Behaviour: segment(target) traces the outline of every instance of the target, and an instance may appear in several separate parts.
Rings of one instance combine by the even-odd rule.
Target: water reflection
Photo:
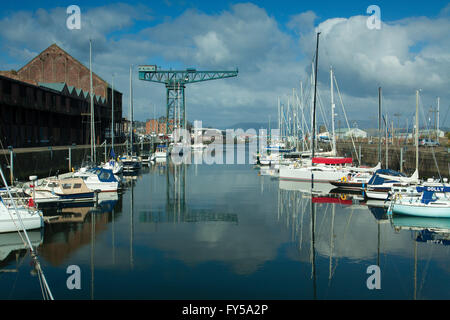
[[[27,253],[27,247],[24,242],[23,238],[17,233],[5,233],[0,235],[0,272],[18,272],[18,268],[23,258]],[[37,247],[42,244],[43,240],[43,235],[41,230],[33,230],[28,232],[28,236],[33,247]]]
[[[439,266],[433,270],[436,274],[435,280],[446,276],[448,282],[448,246],[450,239],[450,219],[421,218],[400,216],[394,216],[390,221],[387,215],[384,201],[376,204],[361,200],[359,196],[332,194],[326,194],[328,188],[319,184],[314,184],[315,190],[307,190],[307,183],[287,182],[280,181],[278,195],[278,219],[283,222],[290,233],[292,241],[297,243],[299,259],[303,261],[310,261],[313,276],[316,276],[317,263],[313,258],[318,257],[328,258],[328,278],[330,282],[336,272],[336,267],[346,268],[345,264],[338,263],[344,259],[367,265],[374,264],[380,266],[382,270],[389,270],[398,268],[399,259],[410,259],[414,261],[414,270],[410,273],[404,269],[398,279],[392,281],[387,285],[395,287],[395,282],[412,279],[414,285],[412,297],[406,294],[406,298],[418,299],[417,274],[421,260],[425,263],[421,288],[427,287],[424,282],[432,276],[426,272],[430,269],[430,260]],[[425,256],[418,256],[418,245],[425,252]],[[308,239],[312,242],[309,247],[304,245]],[[313,297],[316,298],[316,292],[314,287]],[[311,227],[306,229],[309,220]]]
[[[59,298],[102,299],[136,298],[153,299],[183,299],[200,298],[250,299],[421,298],[448,298],[448,293],[438,285],[449,280],[448,251],[450,223],[446,220],[409,219],[395,216],[389,219],[383,204],[366,202],[359,194],[340,194],[330,185],[305,183],[279,180],[268,173],[259,175],[250,165],[176,165],[167,161],[146,166],[135,176],[124,176],[122,193],[104,195],[95,206],[60,208],[43,212],[49,220],[42,235],[34,234],[38,252],[44,262],[47,280],[62,278],[68,265],[77,264],[82,268],[84,292],[74,293],[61,288],[55,295]],[[9,250],[7,239],[0,238],[0,253],[3,258],[2,268],[15,269],[27,252],[20,245]],[[366,267],[375,264],[380,265],[383,277],[382,291],[375,292],[366,289]],[[27,293],[27,283],[16,289],[28,298],[40,298]]]

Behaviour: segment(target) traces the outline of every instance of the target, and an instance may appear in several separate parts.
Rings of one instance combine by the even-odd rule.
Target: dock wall
[[[76,168],[80,167],[83,161],[89,159],[91,150],[89,145],[81,146],[66,146],[13,149],[13,168],[14,180],[28,181],[30,175],[36,175],[39,179],[57,174],[62,174],[71,171],[71,167]],[[10,154],[9,150],[0,150],[0,164],[8,183],[11,183],[10,168]],[[153,148],[153,143],[147,142],[143,144],[137,142],[133,148],[139,155],[140,150],[147,151]],[[97,162],[105,160],[105,146],[96,146],[96,153]],[[114,148],[116,156],[125,154],[127,149],[127,144],[115,144]],[[111,146],[107,144],[106,149],[106,158],[108,161]],[[70,152],[70,167],[69,164],[69,148]]]

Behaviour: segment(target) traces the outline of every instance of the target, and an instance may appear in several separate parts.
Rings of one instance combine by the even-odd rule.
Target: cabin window
[[[75,184],[74,184],[73,188],[76,189],[81,188],[81,184],[79,183]]]
[[[58,183],[50,182],[49,184],[48,182],[48,187],[58,187]]]
[[[106,172],[103,172],[99,177],[100,180],[109,180],[110,178],[110,173]]]
[[[64,189],[70,189],[72,185],[70,184],[63,184],[62,187]]]

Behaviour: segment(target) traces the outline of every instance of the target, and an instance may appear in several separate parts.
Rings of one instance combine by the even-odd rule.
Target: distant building
[[[151,120],[147,120],[146,125],[146,129],[145,133],[148,134],[146,135],[154,133],[157,134],[159,133],[159,123],[157,119],[149,119]]]
[[[90,70],[54,43],[17,71],[0,71],[0,138],[4,148],[11,145],[16,148],[53,145],[84,144],[90,144]],[[93,72],[95,137],[96,143],[102,143],[106,138],[111,136],[112,104],[112,89],[108,83]],[[122,122],[122,94],[114,89],[114,131],[118,142],[123,133]]]
[[[340,128],[335,130],[336,137],[340,139],[344,139],[353,137],[354,138],[367,138],[368,135],[367,132],[357,128],[353,128],[349,129]]]

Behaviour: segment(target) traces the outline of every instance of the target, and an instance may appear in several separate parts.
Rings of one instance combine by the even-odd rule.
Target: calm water
[[[33,243],[38,244],[39,258],[55,299],[415,299],[450,299],[448,285],[450,281],[449,237],[450,221],[395,218],[391,223],[380,209],[372,208],[349,196],[344,200],[323,194],[311,196],[308,184],[280,181],[255,169],[252,165],[194,165],[180,166],[158,164],[143,169],[138,177],[128,177],[123,193],[101,204],[99,208],[69,208],[58,210],[61,217],[46,225],[44,232],[34,231],[29,233]],[[2,234],[0,241],[0,299],[42,299],[38,278],[33,274],[29,255],[14,234]],[[81,290],[68,290],[66,268],[77,264],[81,270]],[[381,290],[368,290],[366,283],[368,278],[367,267],[379,264],[381,272]],[[55,215],[56,211],[46,211],[45,215]],[[433,232],[427,231],[423,226],[432,228]]]

